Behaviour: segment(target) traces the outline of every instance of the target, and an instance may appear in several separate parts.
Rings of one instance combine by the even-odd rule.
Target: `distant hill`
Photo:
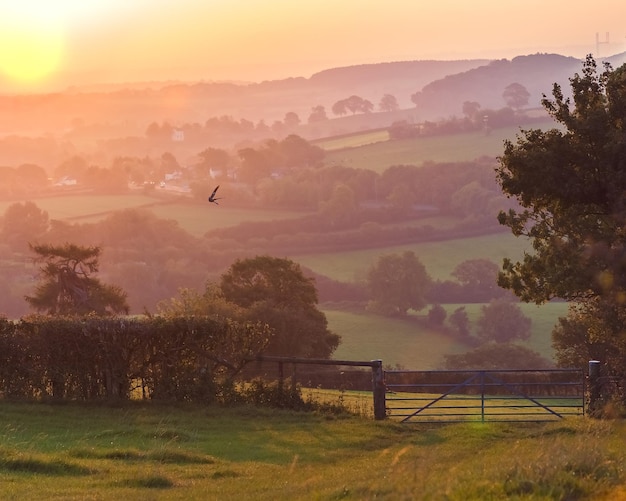
[[[565,95],[569,93],[569,79],[576,73],[581,73],[583,60],[556,54],[536,54],[515,57],[511,60],[502,59],[492,61],[485,65],[455,74],[450,74],[440,79],[432,81],[423,87],[422,111],[425,115],[436,113],[446,116],[450,114],[459,114],[465,101],[476,101],[484,108],[498,109],[505,105],[502,95],[505,88],[512,83],[520,83],[530,92],[529,107],[540,107],[543,94],[551,98],[554,82],[560,85]],[[626,52],[604,59],[616,68],[626,61]]]
[[[268,125],[283,120],[287,112],[295,112],[305,125],[313,106],[325,106],[328,117],[342,123],[340,131],[335,124],[318,125],[317,136],[329,130],[346,133],[352,122],[360,129],[389,126],[393,120],[409,118],[416,121],[439,119],[461,114],[463,101],[476,101],[484,108],[501,108],[504,104],[502,93],[507,85],[516,82],[525,86],[531,94],[530,106],[538,106],[542,93],[550,94],[553,83],[558,82],[567,90],[569,77],[582,68],[582,60],[555,54],[536,54],[517,57],[510,60],[406,61],[359,65],[328,69],[317,73],[308,78],[300,77],[253,83],[230,82],[166,83],[162,86],[152,82],[148,85],[129,85],[122,89],[113,87],[85,89],[75,88],[60,93],[17,96],[0,96],[0,137],[8,135],[52,135],[59,138],[75,124],[92,125],[105,124],[120,137],[143,136],[149,123],[192,124],[202,125],[211,117],[227,116],[256,123],[263,121]],[[371,101],[375,112],[384,93],[396,96],[401,112],[387,114],[375,113],[357,120],[348,120],[356,117],[335,117],[330,110],[336,101],[355,95]],[[615,68],[626,62],[625,53],[606,58]],[[418,109],[411,100],[411,95],[421,91],[426,98]]]

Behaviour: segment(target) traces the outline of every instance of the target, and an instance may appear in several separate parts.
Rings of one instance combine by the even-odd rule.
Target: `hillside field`
[[[471,349],[466,345],[423,326],[411,319],[387,318],[367,313],[338,310],[322,304],[322,309],[328,320],[329,328],[342,336],[342,341],[332,358],[343,360],[367,360],[382,359],[384,366],[398,366],[411,370],[435,370],[443,368],[444,355],[463,353]],[[531,336],[528,341],[517,343],[540,353],[548,359],[552,358],[551,332],[559,317],[567,315],[567,303],[558,302],[539,305],[520,303],[520,307],[525,315],[532,319]],[[471,322],[475,322],[480,315],[483,304],[447,304],[443,306],[449,315],[458,307],[464,306]]]
[[[488,133],[481,131],[444,135],[427,136],[408,139],[383,141],[381,136],[374,136],[369,133],[357,134],[330,141],[317,143],[324,148],[327,144],[326,163],[341,165],[348,167],[369,169],[381,173],[392,165],[421,165],[425,162],[457,162],[470,161],[484,156],[496,158],[504,152],[504,140],[515,141],[521,129],[518,125],[494,129]],[[554,127],[554,121],[543,121],[524,126],[529,129],[545,129]],[[362,141],[357,140],[362,136]]]

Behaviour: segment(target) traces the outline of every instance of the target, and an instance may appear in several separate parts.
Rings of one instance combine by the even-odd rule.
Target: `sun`
[[[61,63],[64,47],[63,33],[59,30],[43,29],[30,29],[26,27],[6,27],[0,33],[0,72],[9,79],[22,84],[31,84],[43,80],[57,69]]]
[[[31,85],[43,80],[55,71],[61,63],[63,56],[65,43],[64,20],[58,11],[54,14],[49,8],[43,9],[43,3],[26,0],[22,2],[13,2],[3,8],[3,14],[0,20],[0,78],[4,77],[20,85]]]

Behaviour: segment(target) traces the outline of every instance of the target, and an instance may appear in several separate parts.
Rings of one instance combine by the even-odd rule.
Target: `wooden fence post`
[[[377,420],[382,420],[386,418],[386,390],[384,378],[384,373],[382,365],[382,360],[372,360],[372,378],[373,392],[374,418]]]
[[[600,401],[600,361],[596,360],[589,360],[588,365],[589,398],[588,408],[589,415],[593,416],[598,411],[601,404]]]

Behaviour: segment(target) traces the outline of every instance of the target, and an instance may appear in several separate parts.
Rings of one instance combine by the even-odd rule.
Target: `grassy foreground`
[[[0,499],[188,500],[367,499],[409,500],[596,499],[626,499],[625,447],[626,425],[621,421],[599,421],[575,417],[555,423],[519,424],[408,425],[375,421],[359,417],[337,417],[263,409],[242,408],[236,409],[135,405],[117,407],[2,403],[0,410]]]

